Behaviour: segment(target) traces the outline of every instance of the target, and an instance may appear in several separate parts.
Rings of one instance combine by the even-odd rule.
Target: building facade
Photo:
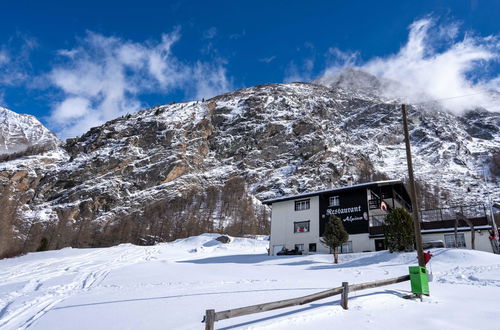
[[[340,248],[341,253],[376,251],[385,249],[383,230],[383,225],[385,217],[390,210],[397,207],[402,207],[411,212],[411,199],[403,184],[400,180],[390,180],[373,182],[291,196],[287,196],[264,201],[263,203],[272,206],[270,246],[270,254],[275,255],[283,249],[291,250],[296,249],[306,253],[315,252],[330,253],[329,248],[320,242],[329,215],[336,215],[341,219],[346,230],[349,234],[349,241]],[[455,235],[455,221],[443,217],[443,212],[438,213],[434,212],[421,211],[422,227],[422,235],[424,243],[441,245],[447,247],[454,247],[456,238],[458,247],[471,248],[470,241],[471,231],[470,227],[458,226]],[[491,227],[485,217],[472,217],[475,233],[475,249],[493,252],[493,247],[488,238],[488,233]],[[440,214],[433,218],[428,214]]]

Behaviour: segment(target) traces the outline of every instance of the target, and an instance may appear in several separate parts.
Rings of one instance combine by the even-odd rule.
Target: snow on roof
[[[402,180],[386,180],[382,181],[377,181],[347,186],[336,188],[317,191],[293,195],[284,196],[272,199],[265,200],[261,203],[266,204],[271,204],[275,202],[283,201],[287,200],[300,198],[305,197],[315,196],[324,193],[328,193],[332,192],[341,191],[376,185],[379,186],[402,183]]]

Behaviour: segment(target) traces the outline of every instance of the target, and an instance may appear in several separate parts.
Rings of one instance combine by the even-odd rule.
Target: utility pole
[[[421,230],[419,218],[419,213],[416,192],[413,169],[411,151],[410,141],[408,129],[406,104],[402,104],[403,129],[404,131],[406,147],[407,164],[408,168],[409,181],[411,198],[412,208],[414,226],[415,238],[419,266],[425,267],[425,263],[423,253],[422,239],[421,234]]]
[[[486,160],[482,159],[482,169],[484,184],[488,198],[489,208],[491,218],[491,222],[492,228],[494,232],[493,238],[494,238],[492,242],[494,253],[499,254],[500,254],[500,249],[497,238],[498,236],[498,228],[495,221],[495,217],[494,215],[491,196],[489,190],[489,188],[487,184],[488,182],[486,176],[485,161]],[[486,217],[486,213],[485,211],[485,215]]]

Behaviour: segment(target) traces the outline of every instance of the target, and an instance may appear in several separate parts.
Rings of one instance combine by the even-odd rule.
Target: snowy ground
[[[38,253],[0,261],[0,329],[203,329],[202,318],[206,309],[222,310],[306,295],[339,286],[343,280],[353,284],[408,274],[408,266],[416,263],[415,253],[395,254],[380,252],[342,255],[340,265],[333,265],[331,255],[272,257],[266,255],[267,241],[235,238],[227,245],[213,240],[217,235],[207,234],[157,246],[141,247],[128,244],[102,249],[68,249]],[[430,284],[431,296],[419,301],[402,299],[410,290],[410,282],[350,293],[349,310],[343,310],[339,305],[339,295],[305,305],[215,322],[217,329],[245,328],[272,329],[369,329],[377,328],[397,329],[500,329],[500,256],[482,252],[463,250],[435,249],[431,266],[435,280]]]

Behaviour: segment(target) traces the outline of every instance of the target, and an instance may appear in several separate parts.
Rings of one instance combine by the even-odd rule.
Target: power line
[[[480,92],[476,93],[470,94],[455,96],[446,98],[436,99],[429,101],[413,103],[409,103],[409,105],[420,105],[428,103],[435,103],[441,101],[460,98],[473,96],[482,94],[486,94],[488,92]],[[398,108],[396,106],[396,108],[380,118],[377,119],[370,123],[370,125],[374,125],[373,124],[378,122],[387,117],[395,112]],[[399,105],[403,102],[397,102],[393,104],[395,105]]]
[[[369,126],[373,125],[373,124],[378,122],[392,114],[394,114],[394,113],[397,108],[394,109],[389,111],[389,113],[383,116],[382,117],[375,120],[369,124]]]
[[[450,97],[446,98],[436,99],[429,101],[413,103],[410,105],[418,105],[428,103],[432,103],[447,100],[460,98],[465,97],[473,96],[483,94],[489,93],[485,91],[486,92],[480,92],[471,94],[461,95]]]
[[[428,103],[433,103],[445,100],[447,100],[471,96],[488,93],[486,92],[479,92],[477,93],[469,94],[465,95],[455,96],[447,98],[437,99],[430,101],[424,102],[414,103],[408,104],[411,105],[420,105]],[[403,103],[400,102],[396,102],[392,104],[396,106],[393,110],[389,110],[389,112],[381,117],[369,123],[368,126],[370,126],[374,124],[379,122],[385,118],[395,113],[398,108],[399,105]],[[373,138],[381,134],[382,133],[379,133],[372,137]],[[360,138],[365,141],[367,140],[362,138]]]

